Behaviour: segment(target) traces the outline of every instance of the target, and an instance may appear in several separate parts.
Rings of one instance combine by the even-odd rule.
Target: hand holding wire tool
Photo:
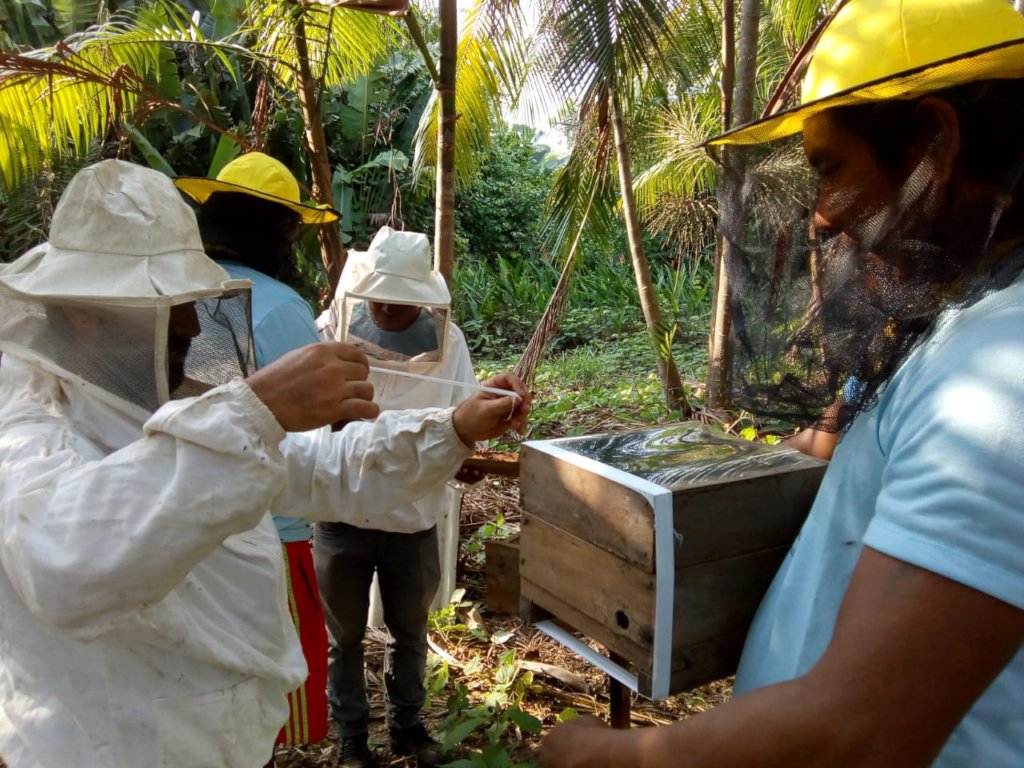
[[[369,371],[365,355],[352,345],[324,341],[293,350],[258,371],[247,379],[249,386],[271,411],[285,431],[303,431],[344,420],[376,418],[380,408],[372,402],[373,388],[366,380]]]
[[[532,398],[519,377],[512,373],[503,373],[484,381],[481,390],[458,406],[453,415],[453,422],[456,432],[466,445],[472,447],[476,442],[499,436],[510,428],[521,435],[525,432]],[[509,391],[508,395],[497,394],[494,389]]]

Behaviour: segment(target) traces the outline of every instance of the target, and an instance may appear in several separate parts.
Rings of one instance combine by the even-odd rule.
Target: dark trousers
[[[426,531],[405,534],[363,529],[339,523],[317,524],[314,531],[314,563],[330,637],[328,659],[328,692],[331,714],[342,738],[367,733],[369,710],[365,687],[363,645],[369,605],[369,590],[375,569],[377,573],[385,623],[393,639],[385,654],[386,713],[389,726],[402,728],[416,724],[425,701],[424,679],[427,647],[426,632],[430,604],[439,584],[440,572],[436,526]]]

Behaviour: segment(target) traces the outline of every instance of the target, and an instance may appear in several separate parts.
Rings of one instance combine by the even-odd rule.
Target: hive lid
[[[723,434],[698,423],[684,423],[663,426],[551,440],[542,442],[601,463],[672,490],[752,478],[785,470],[795,470],[823,466],[823,462],[788,448],[757,443]]]

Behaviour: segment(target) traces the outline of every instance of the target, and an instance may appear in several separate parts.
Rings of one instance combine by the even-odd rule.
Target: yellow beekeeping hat
[[[823,30],[811,56],[801,90],[801,105],[734,129],[708,141],[708,145],[761,143],[800,133],[807,118],[831,108],[887,100],[912,98],[934,91],[978,80],[1024,78],[1024,15],[1017,12],[1007,0],[850,0]]]
[[[340,214],[329,205],[310,206],[301,203],[298,181],[283,163],[265,154],[258,152],[251,152],[240,156],[223,167],[216,179],[197,177],[179,177],[174,180],[175,186],[202,205],[215,192],[229,192],[247,194],[284,205],[298,214],[304,223],[321,224],[339,220]]]

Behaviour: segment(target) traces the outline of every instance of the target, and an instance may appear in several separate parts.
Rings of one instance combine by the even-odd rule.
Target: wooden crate
[[[520,544],[520,582],[524,617],[532,619],[544,613],[605,646],[609,651],[627,660],[633,672],[614,665],[608,672],[645,696],[658,699],[733,673],[754,612],[808,512],[827,464],[787,449],[756,444],[711,433],[700,425],[682,424],[628,432],[525,443],[521,455],[521,502],[524,513]],[[551,622],[542,622],[541,627],[599,664],[590,648]]]
[[[518,614],[520,607],[519,560],[520,548],[518,535],[505,539],[489,539],[485,541],[485,561],[486,605],[489,611],[499,614]]]

